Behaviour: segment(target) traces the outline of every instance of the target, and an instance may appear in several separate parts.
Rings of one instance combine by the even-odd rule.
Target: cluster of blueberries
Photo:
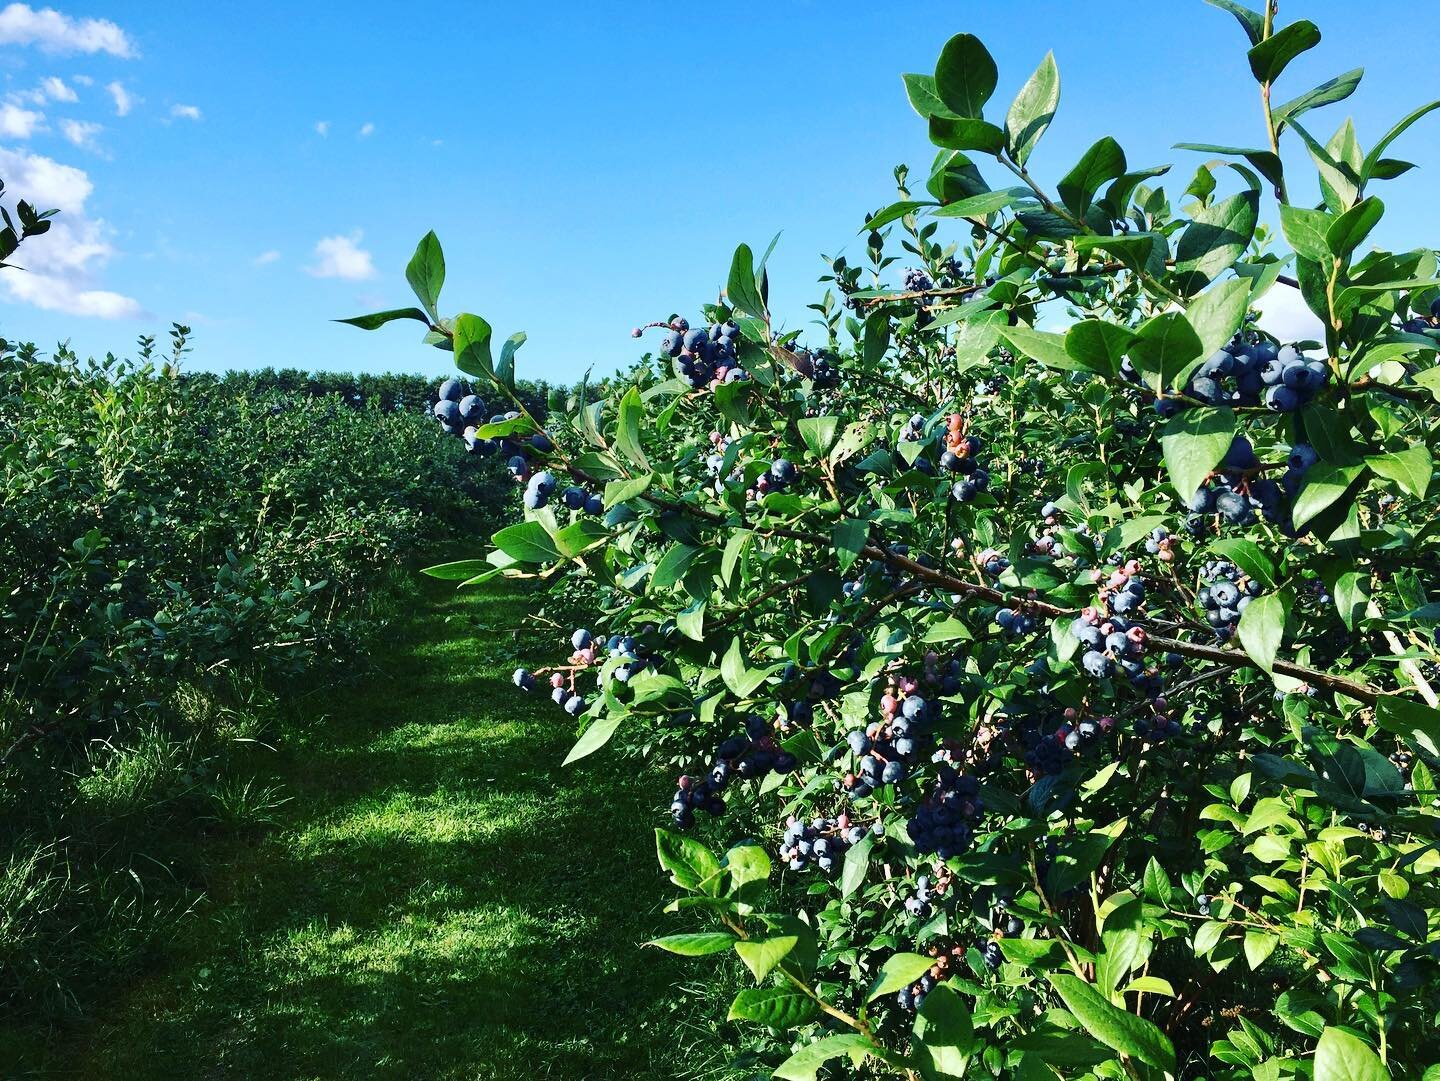
[[[1224,560],[1207,561],[1201,568],[1201,576],[1205,583],[1197,594],[1197,600],[1219,641],[1228,641],[1235,632],[1241,614],[1251,601],[1263,591],[1258,581],[1245,575],[1234,563]]]
[[[1066,708],[1057,726],[1052,718],[1026,727],[1023,734],[1026,743],[1025,762],[1036,778],[1061,774],[1073,757],[1082,753],[1099,739],[1113,730],[1115,723],[1113,717],[1082,718],[1074,708]]]
[[[558,486],[557,478],[549,469],[543,469],[532,474],[528,473],[528,464],[521,458],[511,460],[510,469],[517,480],[528,478],[523,498],[524,507],[531,510],[538,510],[548,505]],[[562,503],[568,509],[599,515],[605,511],[603,499],[598,493],[588,492],[579,486],[568,486],[561,494]]]
[[[738,364],[737,345],[740,335],[739,326],[730,320],[692,329],[686,319],[677,317],[669,322],[667,331],[661,340],[659,349],[662,354],[673,359],[674,373],[691,388],[714,387],[723,383],[747,380],[750,375]],[[633,334],[639,336],[637,329]]]
[[[798,477],[798,471],[791,461],[782,457],[773,460],[767,470],[756,479],[754,486],[755,495],[762,496],[771,492],[782,491],[790,486]]]
[[[1435,331],[1440,325],[1440,297],[1436,297],[1429,306],[1429,318],[1418,315],[1414,315],[1403,323],[1403,330],[1412,333],[1423,333]]]
[[[933,288],[934,284],[932,279],[924,270],[917,268],[908,268],[904,273],[902,281],[904,289],[911,292],[924,292]]]
[[[952,974],[952,967],[958,970],[965,951],[962,946],[956,945],[944,950],[938,946],[932,946],[927,951],[934,961],[930,969],[920,977],[918,981],[900,990],[896,996],[896,1002],[902,1011],[910,1012],[918,1010],[929,992],[938,983],[942,982]]]
[[[461,437],[468,452],[483,455],[499,452],[509,454],[513,473],[516,461],[528,477],[528,456],[532,453],[547,453],[553,448],[544,433],[536,433],[527,439],[516,435],[496,438],[478,438],[476,429],[487,423],[500,423],[519,418],[521,414],[514,410],[487,416],[487,404],[462,380],[450,378],[442,382],[437,390],[438,398],[432,411],[443,432]]]
[[[838,360],[823,350],[809,350],[801,348],[793,350],[795,370],[803,377],[811,380],[816,389],[828,389],[837,386],[840,380],[840,373]]]
[[[1152,743],[1157,743],[1180,736],[1184,730],[1182,724],[1166,711],[1164,699],[1160,699],[1155,703],[1156,709],[1151,717],[1138,717],[1134,723],[1134,731],[1137,736]]]
[[[997,578],[1012,565],[1002,553],[994,549],[986,549],[980,553],[978,559],[979,565],[984,573],[991,578]]]
[[[774,737],[771,725],[762,718],[751,716],[745,722],[745,735],[728,738],[718,746],[707,777],[697,782],[689,776],[680,776],[670,808],[675,825],[685,829],[693,824],[695,811],[701,808],[714,817],[724,813],[725,804],[721,794],[733,776],[745,779],[760,779],[772,772],[789,773],[796,768],[797,760],[794,755],[780,748]]]
[[[807,821],[790,815],[778,850],[781,858],[794,871],[802,871],[812,863],[822,872],[831,872],[850,847],[864,839],[868,831],[865,826],[851,823],[848,815],[842,813],[833,819],[819,816]],[[873,828],[877,834],[884,830],[878,820]]]
[[[857,760],[856,771],[845,775],[842,784],[853,798],[862,798],[883,785],[902,783],[911,775],[912,768],[933,745],[933,726],[940,713],[939,702],[921,696],[919,681],[905,676],[883,693],[880,700],[881,718],[864,729],[854,729],[845,738]],[[942,673],[937,658],[933,667],[927,666],[926,683],[944,693],[953,693],[959,687],[959,664],[953,660]]]
[[[1189,501],[1187,527],[1193,535],[1204,533],[1206,515],[1215,514],[1229,525],[1246,526],[1256,523],[1258,510],[1269,521],[1287,529],[1291,528],[1286,502],[1294,499],[1308,470],[1320,459],[1318,453],[1308,444],[1295,444],[1287,458],[1286,469],[1278,482],[1268,477],[1255,475],[1262,467],[1249,440],[1242,436],[1235,436],[1216,473]]]
[[[1279,346],[1263,337],[1249,342],[1238,336],[1200,365],[1185,387],[1185,397],[1210,405],[1265,406],[1274,412],[1287,413],[1297,410],[1314,398],[1330,379],[1330,370],[1323,360],[1306,358],[1294,345]],[[1185,398],[1163,396],[1156,399],[1155,408],[1160,417],[1170,417],[1181,411],[1187,403]],[[1122,364],[1122,372],[1131,378],[1139,379],[1128,360]]]
[[[1162,562],[1172,562],[1175,557],[1175,550],[1176,538],[1172,537],[1168,530],[1163,527],[1157,527],[1147,538],[1145,542],[1146,551],[1150,554],[1155,556]]]
[[[1110,678],[1118,671],[1124,673],[1136,687],[1147,693],[1157,693],[1164,681],[1145,661],[1146,633],[1143,627],[1128,620],[1121,612],[1133,610],[1143,599],[1143,582],[1137,570],[1130,572],[1128,567],[1117,571],[1102,594],[1102,605],[1086,607],[1072,622],[1070,632],[1086,647],[1080,663],[1086,672],[1097,678]]]
[[[1018,608],[1009,608],[1003,607],[997,610],[995,617],[995,623],[1008,635],[1019,636],[1031,633],[1040,625],[1040,620]]]
[[[904,906],[907,913],[916,919],[927,920],[933,915],[931,885],[929,877],[925,875],[919,875],[916,880],[914,893],[905,899]]]
[[[984,812],[984,806],[979,794],[979,783],[975,777],[960,772],[946,762],[938,767],[937,779],[922,802],[916,807],[908,823],[908,833],[918,852],[946,859],[963,854],[970,848],[976,826]]]
[[[961,414],[955,413],[947,417],[939,461],[940,468],[961,478],[952,486],[952,495],[958,502],[969,502],[988,489],[990,478],[988,471],[979,465],[978,456],[983,448],[983,441],[977,436],[965,434],[965,419]],[[919,413],[908,418],[898,434],[898,441],[904,443],[925,442],[926,418]],[[913,469],[933,476],[936,467],[924,454],[913,461]]]

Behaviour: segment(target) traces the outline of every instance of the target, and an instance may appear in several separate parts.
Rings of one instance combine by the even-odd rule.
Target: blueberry
[[[1319,461],[1319,456],[1312,446],[1301,443],[1293,447],[1287,461],[1288,468],[1296,472],[1303,473]]]
[[[663,354],[672,357],[678,356],[684,347],[684,337],[680,332],[671,330],[662,337],[659,348]]]
[[[604,512],[604,502],[602,497],[598,494],[591,494],[586,497],[584,505],[584,511],[593,515],[598,515]]]
[[[533,690],[535,683],[534,676],[527,670],[523,668],[517,668],[514,673],[512,679],[515,685],[526,691]]]
[[[566,488],[563,494],[563,502],[567,509],[574,510],[579,510],[584,506],[586,499],[586,494],[582,488],[571,486]]]
[[[443,381],[438,389],[438,397],[443,400],[458,402],[468,394],[468,389],[460,379],[450,378]]]
[[[579,650],[586,648],[592,644],[593,637],[590,631],[584,628],[575,630],[572,636],[571,643],[574,649]]]
[[[1294,388],[1284,385],[1278,385],[1270,388],[1265,397],[1265,405],[1274,412],[1292,412],[1300,406],[1300,397]]]
[[[464,427],[460,406],[454,400],[442,399],[435,404],[433,411],[436,418],[458,431]]]
[[[487,412],[486,403],[476,395],[471,394],[466,396],[459,401],[458,405],[461,417],[467,424],[476,425],[483,423]]]

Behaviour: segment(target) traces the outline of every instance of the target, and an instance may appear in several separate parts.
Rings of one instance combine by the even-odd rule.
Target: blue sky
[[[49,345],[66,338],[82,353],[131,352],[136,335],[189,321],[197,332],[191,368],[278,366],[443,372],[449,357],[419,345],[408,324],[367,335],[326,320],[410,301],[402,270],[418,237],[433,227],[444,242],[450,272],[441,308],[481,313],[503,335],[526,330],[520,374],[562,380],[619,368],[639,353],[628,328],[714,298],[738,240],[761,246],[784,230],[771,266],[774,306],[798,326],[819,294],[820,254],[863,250],[857,230],[866,213],[893,199],[892,166],[909,162],[917,191],[933,151],[905,99],[899,73],[930,70],[945,38],[962,29],[981,35],[997,59],[1001,83],[988,111],[999,114],[1048,49],[1054,49],[1064,84],[1060,113],[1031,162],[1042,178],[1060,176],[1098,135],[1115,134],[1133,166],[1176,162],[1169,184],[1181,189],[1202,156],[1169,148],[1179,140],[1259,145],[1258,97],[1235,20],[1197,0],[1104,3],[974,0],[970,3],[737,2],[720,8],[658,3],[590,4],[389,3],[197,5],[107,2],[47,9],[0,1],[0,175],[16,195],[63,206],[62,227],[20,249],[33,274],[0,271],[0,335]],[[1324,136],[1350,113],[1366,146],[1410,107],[1440,95],[1430,23],[1413,3],[1286,0],[1281,19],[1313,18],[1326,40],[1291,66],[1276,94],[1281,101],[1353,66],[1368,69],[1356,96],[1311,117]],[[1378,189],[1391,211],[1375,240],[1398,247],[1440,243],[1434,188],[1440,159],[1440,120],[1430,116],[1390,151],[1422,169]]]

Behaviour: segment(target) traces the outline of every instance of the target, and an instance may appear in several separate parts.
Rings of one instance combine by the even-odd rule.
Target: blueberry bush
[[[445,260],[433,233],[422,241],[406,272],[420,305],[346,320],[365,329],[413,319],[476,385],[443,396],[441,423],[502,452],[525,493],[525,519],[495,532],[489,554],[430,570],[469,585],[501,575],[591,591],[597,606],[545,669],[515,672],[518,691],[549,695],[579,726],[571,762],[615,742],[680,775],[656,850],[675,887],[676,933],[650,944],[683,956],[738,955],[755,982],[727,1005],[775,1076],[1361,1079],[1440,1076],[1440,865],[1438,603],[1428,596],[1440,557],[1432,491],[1435,400],[1440,397],[1440,281],[1435,250],[1381,251],[1366,242],[1386,211],[1377,190],[1412,167],[1388,151],[1437,101],[1411,112],[1367,147],[1348,120],[1326,140],[1311,132],[1321,111],[1355,91],[1359,69],[1281,101],[1286,65],[1321,39],[1315,25],[1212,0],[1239,23],[1264,125],[1258,147],[1178,144],[1204,157],[1190,176],[1130,163],[1116,138],[1103,136],[1049,188],[1029,168],[1060,103],[1059,69],[1047,54],[1002,115],[992,104],[999,73],[983,43],[964,32],[946,42],[933,73],[904,75],[905,92],[939,150],[920,193],[897,168],[898,199],[868,218],[863,260],[831,259],[813,330],[784,329],[772,312],[766,256],[738,247],[719,301],[636,329],[654,345],[645,365],[541,422],[513,392],[519,334],[499,347],[482,317],[439,314]],[[1278,341],[1256,322],[1256,304],[1275,290],[1294,290],[1322,327],[1314,341]]]

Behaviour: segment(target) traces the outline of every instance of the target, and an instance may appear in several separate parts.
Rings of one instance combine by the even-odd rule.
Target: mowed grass
[[[56,1035],[55,1054],[33,1076],[130,1079],[275,1078],[628,1078],[717,1076],[715,1031],[701,1031],[724,1006],[683,986],[717,976],[716,963],[687,962],[641,944],[652,936],[692,928],[661,910],[672,894],[655,861],[651,830],[668,795],[662,779],[604,753],[580,766],[560,767],[576,728],[542,691],[526,697],[509,682],[515,664],[552,661],[559,632],[528,619],[532,602],[518,589],[456,594],[449,585],[431,583],[391,630],[370,674],[354,689],[310,694],[305,717],[281,743],[273,765],[289,796],[279,828],[237,848],[202,910],[171,951],[175,960],[126,991],[83,1026]]]

